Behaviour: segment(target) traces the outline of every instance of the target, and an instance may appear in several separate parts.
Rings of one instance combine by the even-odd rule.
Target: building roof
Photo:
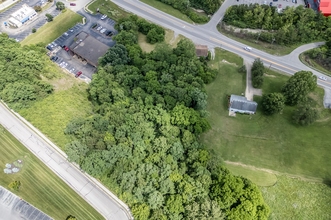
[[[23,4],[21,8],[10,15],[13,17],[17,19],[17,20],[22,22],[25,19],[33,14],[37,13],[36,12],[33,8],[29,7],[27,4]]]
[[[235,95],[231,95],[230,102],[230,108],[239,110],[244,111],[256,112],[257,106],[258,104],[256,102],[252,101],[248,101],[246,97],[239,96]]]
[[[77,40],[77,41],[73,43],[70,47],[70,50],[79,55],[87,60],[95,66],[97,66],[99,57],[103,56],[107,51],[110,47],[97,40],[85,32],[81,32],[76,36]]]
[[[207,57],[208,55],[208,46],[204,45],[196,45],[195,47],[196,49],[196,53],[198,57],[203,56]]]
[[[331,0],[320,0],[320,2],[318,10],[322,12],[324,14],[330,15],[331,13]]]
[[[12,17],[10,17],[8,21],[10,22],[8,23],[11,23],[17,26],[18,27],[22,26],[22,23],[16,19]]]

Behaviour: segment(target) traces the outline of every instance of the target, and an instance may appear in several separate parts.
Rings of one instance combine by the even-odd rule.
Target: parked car
[[[58,45],[54,42],[50,43],[55,47]]]
[[[103,15],[101,18],[102,21],[103,19],[107,18],[107,15]]]
[[[103,33],[107,30],[105,28],[101,30],[100,33]]]
[[[78,71],[80,72],[76,73],[75,77],[77,78],[78,77],[82,74],[82,71]]]
[[[100,26],[98,27],[97,28],[98,31],[102,29],[102,26]]]
[[[273,4],[273,2],[269,2],[271,3],[268,5],[272,6]]]
[[[69,36],[69,35],[66,31],[64,34],[65,36]]]
[[[323,76],[319,76],[318,78],[322,80],[327,81],[327,78]]]
[[[279,0],[273,0],[275,2]]]
[[[264,1],[264,5],[267,5],[267,1]]]
[[[295,3],[295,0],[292,0],[292,3]]]
[[[62,45],[62,48],[67,51],[70,49],[68,48],[64,45]]]
[[[76,4],[74,3],[70,3],[70,6],[76,6]]]
[[[279,3],[278,8],[282,8],[282,5],[280,4]]]
[[[51,51],[53,50],[51,46],[48,46],[45,48]]]
[[[248,46],[244,47],[244,50],[251,52],[252,50],[252,48],[250,47],[246,47]]]
[[[58,59],[58,57],[56,56],[52,56],[50,59],[51,61],[56,62]]]

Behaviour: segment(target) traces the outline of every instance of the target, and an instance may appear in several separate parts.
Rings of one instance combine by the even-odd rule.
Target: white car
[[[69,35],[66,31],[64,34],[65,36],[69,36]]]
[[[317,77],[321,80],[327,81],[327,78],[323,76],[322,76]]]
[[[100,33],[103,33],[107,30],[105,28],[101,30]]]
[[[252,50],[252,48],[250,47],[246,47],[248,46],[244,47],[244,50],[251,52]]]
[[[102,26],[100,26],[96,28],[98,29],[96,30],[100,31],[102,28]]]
[[[107,15],[103,15],[101,18],[102,21],[103,19],[107,18]]]

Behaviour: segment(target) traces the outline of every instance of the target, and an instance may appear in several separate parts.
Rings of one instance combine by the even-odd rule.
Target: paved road
[[[121,7],[131,12],[154,22],[162,26],[172,30],[177,34],[181,34],[188,38],[192,39],[194,43],[207,45],[211,48],[218,47],[225,49],[241,56],[247,60],[253,60],[259,56],[266,66],[280,70],[289,74],[293,74],[298,71],[305,70],[311,71],[318,76],[323,76],[323,74],[313,70],[300,62],[297,55],[301,48],[292,52],[290,55],[281,57],[268,54],[268,53],[254,49],[252,52],[248,52],[242,49],[246,46],[219,33],[216,28],[216,24],[222,19],[227,8],[231,5],[237,2],[233,0],[226,0],[212,18],[208,24],[202,25],[193,25],[171,16],[137,0],[111,0]],[[331,77],[326,76],[328,80],[327,82],[318,80],[318,85],[331,89]],[[315,47],[321,43],[318,43],[314,45],[309,45]]]
[[[120,206],[121,201],[117,198],[112,196],[111,192],[96,180],[80,171],[77,167],[70,163],[66,159],[66,155],[39,132],[23,118],[19,119],[1,103],[0,106],[0,123],[23,144],[51,169],[55,173],[63,180],[93,207],[107,219],[112,220],[127,220],[131,218],[126,210],[125,204],[121,203],[125,206]]]

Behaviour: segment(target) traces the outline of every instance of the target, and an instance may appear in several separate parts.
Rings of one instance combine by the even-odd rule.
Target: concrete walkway
[[[246,87],[245,96],[249,101],[253,101],[253,96],[256,95],[262,96],[262,89],[257,89],[252,86],[252,78],[251,73],[252,63],[246,60],[244,60],[244,65],[245,65],[247,70],[246,81]]]

